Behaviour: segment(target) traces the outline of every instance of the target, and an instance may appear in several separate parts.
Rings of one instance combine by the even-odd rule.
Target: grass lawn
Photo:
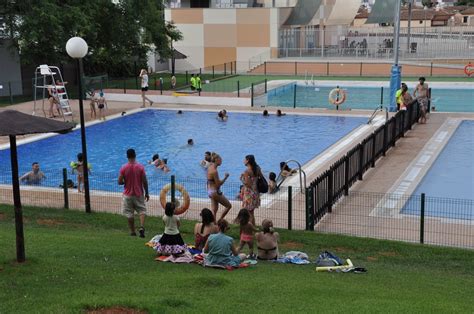
[[[156,262],[154,252],[144,245],[143,239],[128,236],[125,217],[111,214],[86,214],[81,212],[53,209],[25,208],[26,264],[18,265],[15,261],[15,236],[13,208],[0,204],[0,313],[51,313],[80,312],[86,309],[119,306],[145,310],[152,313],[211,312],[321,312],[374,312],[451,312],[465,313],[472,312],[472,297],[474,293],[474,251],[425,246],[369,239],[319,234],[311,232],[281,230],[281,251],[298,250],[307,252],[313,261],[322,250],[332,251],[344,258],[351,258],[354,264],[368,268],[367,274],[317,273],[314,265],[286,265],[261,262],[251,268],[229,271],[209,269],[193,264],[186,265]],[[146,223],[148,237],[163,231],[162,222],[156,218],[149,218]],[[184,221],[181,230],[186,242],[193,242],[192,229],[194,222]],[[237,239],[239,229],[233,225],[230,235]]]

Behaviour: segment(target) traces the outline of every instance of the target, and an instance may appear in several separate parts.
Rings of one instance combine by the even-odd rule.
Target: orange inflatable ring
[[[467,64],[464,68],[464,72],[469,78],[473,73],[474,75],[474,65],[473,65],[471,63]]]
[[[346,94],[344,90],[339,88],[334,88],[336,89],[332,89],[329,94],[329,102],[334,105],[340,105],[345,102],[346,98]]]
[[[175,184],[175,189],[180,192],[182,197],[184,201],[183,202],[180,206],[175,208],[174,214],[179,215],[180,215],[186,212],[190,205],[190,197],[188,193],[183,186],[179,184]],[[160,193],[160,202],[163,209],[165,209],[167,201],[166,197],[168,193],[171,189],[171,184],[167,183],[162,189]],[[179,204],[176,200],[174,204],[179,205]]]

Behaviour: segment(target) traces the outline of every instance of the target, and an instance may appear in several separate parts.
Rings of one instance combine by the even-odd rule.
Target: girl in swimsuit
[[[222,159],[217,153],[211,153],[211,163],[208,168],[207,175],[207,190],[208,196],[211,200],[211,209],[214,215],[214,221],[216,221],[217,212],[218,210],[219,204],[223,205],[225,208],[219,220],[223,219],[232,207],[231,203],[229,201],[223,194],[220,190],[220,188],[225,182],[229,176],[227,172],[222,180],[220,180],[217,168],[222,164]]]
[[[248,244],[249,250],[249,258],[254,259],[255,257],[253,249],[254,247],[254,242],[253,240],[255,231],[259,231],[255,227],[250,220],[251,218],[250,212],[247,209],[243,208],[239,211],[238,217],[235,220],[236,223],[239,223],[240,227],[240,242],[238,250],[239,254],[244,246]]]

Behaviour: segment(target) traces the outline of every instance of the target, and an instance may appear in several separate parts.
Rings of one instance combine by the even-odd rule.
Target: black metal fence
[[[419,105],[415,102],[405,111],[399,111],[391,118],[361,142],[355,146],[310,184],[306,191],[307,197],[307,230],[313,230],[315,225],[328,213],[331,213],[334,205],[341,197],[348,195],[350,187],[358,180],[362,180],[364,174],[369,168],[374,167],[377,160],[382,156],[384,156],[389,148],[395,146],[397,140],[404,136],[405,131],[410,130],[413,124],[417,122],[419,117]]]

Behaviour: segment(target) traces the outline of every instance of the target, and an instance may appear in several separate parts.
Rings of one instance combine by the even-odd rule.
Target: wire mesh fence
[[[351,191],[348,195],[339,200],[333,207],[331,212],[325,216],[313,229],[319,232],[323,232],[365,237],[448,246],[474,248],[474,200],[451,199],[434,197],[426,197],[422,195],[410,195],[358,192]]]
[[[23,205],[85,210],[84,193],[78,190],[76,176],[61,170],[48,170],[44,172],[45,177],[37,182],[23,182],[21,186],[21,196]],[[256,222],[260,224],[263,219],[271,219],[276,227],[292,229],[304,229],[306,222],[306,212],[304,191],[294,187],[282,187],[274,193],[260,194],[261,204],[255,211]],[[89,178],[91,201],[91,208],[93,212],[106,212],[118,214],[122,214],[122,197],[123,187],[118,185],[118,174],[112,173],[96,173],[92,172]],[[180,206],[185,203],[186,193],[190,196],[190,205],[188,210],[183,214],[182,218],[196,220],[200,219],[199,213],[204,207],[211,208],[211,202],[207,193],[207,181],[203,179],[183,178],[175,178],[175,192],[177,205]],[[171,176],[148,176],[150,199],[147,205],[147,214],[151,216],[161,216],[164,212],[163,206],[167,201],[171,201],[172,190],[170,190]],[[236,218],[238,212],[242,207],[241,182],[226,182],[220,189],[233,206],[225,218],[231,221]],[[11,182],[11,174],[5,169],[0,174],[0,203],[13,204]],[[221,204],[218,211],[217,215],[219,218],[224,209]],[[183,194],[180,190],[182,186],[187,191]]]

